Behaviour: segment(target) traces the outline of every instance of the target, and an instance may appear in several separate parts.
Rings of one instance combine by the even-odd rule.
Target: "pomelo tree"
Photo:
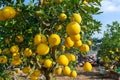
[[[105,66],[108,67],[113,66],[113,65],[118,67],[120,64],[119,62],[120,58],[120,53],[119,55],[120,51],[119,52],[120,48],[120,37],[119,39],[120,33],[120,23],[116,21],[111,24],[107,24],[107,29],[104,33],[104,35],[102,39],[102,44],[101,42],[100,49],[98,55],[103,61]],[[111,63],[115,62],[114,63],[114,64]]]
[[[99,31],[100,31],[101,23],[93,18],[93,15],[100,14],[100,9],[101,3],[100,5],[101,0],[47,0],[30,0],[27,4],[27,0],[1,0],[0,3],[1,8],[0,11],[0,73],[1,75],[4,71],[6,69],[18,67],[23,71],[23,73],[28,75],[31,80],[38,80],[41,73],[42,74],[46,77],[46,80],[54,80],[51,78],[55,75],[60,75],[62,74],[67,76],[76,77],[77,75],[76,67],[77,59],[77,53],[86,53],[89,51],[91,43],[88,41],[94,32]]]

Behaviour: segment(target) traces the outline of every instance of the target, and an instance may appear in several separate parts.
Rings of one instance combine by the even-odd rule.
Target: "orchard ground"
[[[77,67],[78,75],[76,78],[73,78],[65,76],[58,76],[57,75],[56,80],[115,80],[110,78],[111,77],[105,77],[108,75],[104,76],[99,73],[99,69],[102,67],[93,67],[92,71],[90,72],[85,72],[83,71],[83,67],[78,67],[80,66]],[[26,80],[27,76],[26,78],[26,75],[23,74],[22,71],[17,71],[20,73],[16,73],[16,71],[12,71],[13,75],[14,73],[14,77],[12,76],[10,77],[14,80]],[[44,77],[43,80],[45,80]],[[17,68],[16,67],[16,69],[17,69]],[[28,78],[28,80],[29,80],[29,79]]]

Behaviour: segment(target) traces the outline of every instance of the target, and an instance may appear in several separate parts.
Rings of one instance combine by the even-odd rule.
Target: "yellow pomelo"
[[[41,43],[41,35],[40,34],[36,34],[34,38],[34,44],[37,45]]]
[[[70,35],[75,35],[80,33],[81,29],[80,25],[76,22],[74,21],[72,22],[71,22],[67,25],[66,30],[66,32]]]
[[[24,51],[24,55],[25,57],[29,57],[32,56],[32,50],[28,48],[27,47]]]
[[[119,49],[117,48],[114,49],[116,50],[114,51],[119,52]]]
[[[86,62],[83,67],[84,71],[89,72],[92,70],[92,65],[88,62]]]
[[[71,70],[69,66],[65,66],[63,69],[63,74],[69,76],[70,76]]]
[[[42,72],[38,69],[37,69],[33,72],[34,76],[39,77],[39,76],[41,73]]]
[[[56,4],[57,3],[61,3],[63,1],[61,0],[54,0]]]
[[[38,80],[38,77],[36,76],[32,73],[30,76],[30,80]]]
[[[64,46],[68,48],[73,47],[74,43],[71,39],[72,38],[68,37],[65,39],[64,45],[66,45]]]
[[[77,35],[70,35],[71,40],[75,42],[76,41],[80,40],[81,37],[80,34],[75,34]]]
[[[75,55],[73,54],[71,54],[71,61],[75,61],[76,59]]]
[[[59,16],[59,20],[61,21],[65,21],[67,19],[67,15],[63,13],[62,12]]]
[[[51,46],[55,46],[60,44],[61,40],[59,35],[55,34],[51,34],[48,39],[48,41]]]
[[[14,18],[16,14],[16,11],[14,10],[15,9],[9,6],[7,6],[3,8],[2,11],[2,15],[7,19]]]
[[[55,69],[55,74],[57,75],[61,75],[62,73],[62,68],[59,67]]]
[[[0,21],[5,21],[6,19],[2,14],[2,10],[0,10]]]
[[[47,39],[45,35],[41,34],[40,33],[41,37],[41,43],[47,43]]]
[[[81,14],[74,13],[72,17],[72,20],[77,22],[80,23],[81,23],[82,19],[80,15]]]
[[[85,4],[89,3],[85,0],[83,2],[83,4],[87,5]]]
[[[20,73],[20,68],[16,68],[15,71],[16,73]]]
[[[68,58],[69,62],[71,61],[71,57],[72,58],[70,53],[65,53],[64,55]]]
[[[43,43],[42,43],[38,45],[37,48],[36,52],[40,55],[44,55],[48,54],[50,49],[48,45]]]
[[[11,64],[13,66],[17,66],[21,64],[22,62],[22,60],[21,59],[17,60],[12,59]]]
[[[89,46],[93,44],[92,43],[91,41],[87,41],[87,43]]]
[[[23,42],[24,39],[22,35],[18,35],[15,40],[15,41],[19,43]]]
[[[41,43],[47,43],[47,39],[45,35],[41,34],[36,34],[34,38],[34,44],[37,45]]]
[[[2,49],[0,49],[0,55],[2,53]]]
[[[113,55],[114,53],[114,51],[110,50],[109,53]]]
[[[107,63],[105,63],[104,66],[107,67],[110,65]]]
[[[0,64],[4,64],[7,63],[8,59],[6,56],[0,56]]]
[[[22,72],[26,74],[30,72],[30,68],[31,67],[27,66],[22,68]]]
[[[115,57],[114,61],[115,59],[115,61],[119,61],[119,57]]]
[[[48,68],[52,67],[52,61],[50,59],[46,59],[43,64],[44,64],[45,69],[46,68]]]
[[[82,47],[82,42],[83,41],[79,40],[75,42],[74,43],[74,47],[79,48],[81,45]]]
[[[55,30],[57,30],[57,31],[62,29],[63,26],[61,25],[57,25],[56,27],[55,25]]]
[[[12,46],[11,45],[10,51],[13,53],[15,53],[19,51],[19,47],[16,45]]]
[[[11,40],[10,38],[6,38],[5,41],[6,44],[10,44]]]
[[[77,72],[74,70],[73,70],[70,75],[72,77],[76,78],[77,76]]]
[[[88,52],[89,50],[89,46],[86,44],[82,44],[80,47],[80,51],[83,52]]]
[[[57,62],[61,65],[66,66],[70,63],[69,62],[68,58],[64,55],[60,55],[57,59]]]
[[[64,55],[68,58],[69,62],[71,61],[75,61],[76,59],[75,55],[74,55],[70,53],[65,53]]]
[[[17,53],[13,53],[12,58],[12,59],[17,60],[21,59],[20,58],[20,55],[18,51]]]

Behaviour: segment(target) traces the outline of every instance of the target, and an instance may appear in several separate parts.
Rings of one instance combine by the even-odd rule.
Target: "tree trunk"
[[[45,73],[46,80],[54,80],[53,73],[47,73],[46,75]]]

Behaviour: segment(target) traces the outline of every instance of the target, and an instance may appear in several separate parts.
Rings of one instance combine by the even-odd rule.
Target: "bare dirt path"
[[[78,76],[75,78],[68,77],[64,76],[57,77],[57,79],[55,80],[115,80],[113,79],[112,79],[108,77],[106,77],[100,74],[99,71],[98,67],[93,67],[93,68],[92,72],[84,72],[82,67],[78,67]]]
[[[99,70],[99,68],[97,67],[93,67],[92,71],[90,72],[84,72],[83,67],[79,67],[77,68],[78,76],[75,78],[73,78],[65,76],[58,76],[57,75],[56,80],[115,80],[108,77],[106,77],[102,75],[100,75]],[[13,76],[12,80],[27,80],[26,77],[22,72],[21,70],[20,73],[16,73],[14,70],[14,78]]]

